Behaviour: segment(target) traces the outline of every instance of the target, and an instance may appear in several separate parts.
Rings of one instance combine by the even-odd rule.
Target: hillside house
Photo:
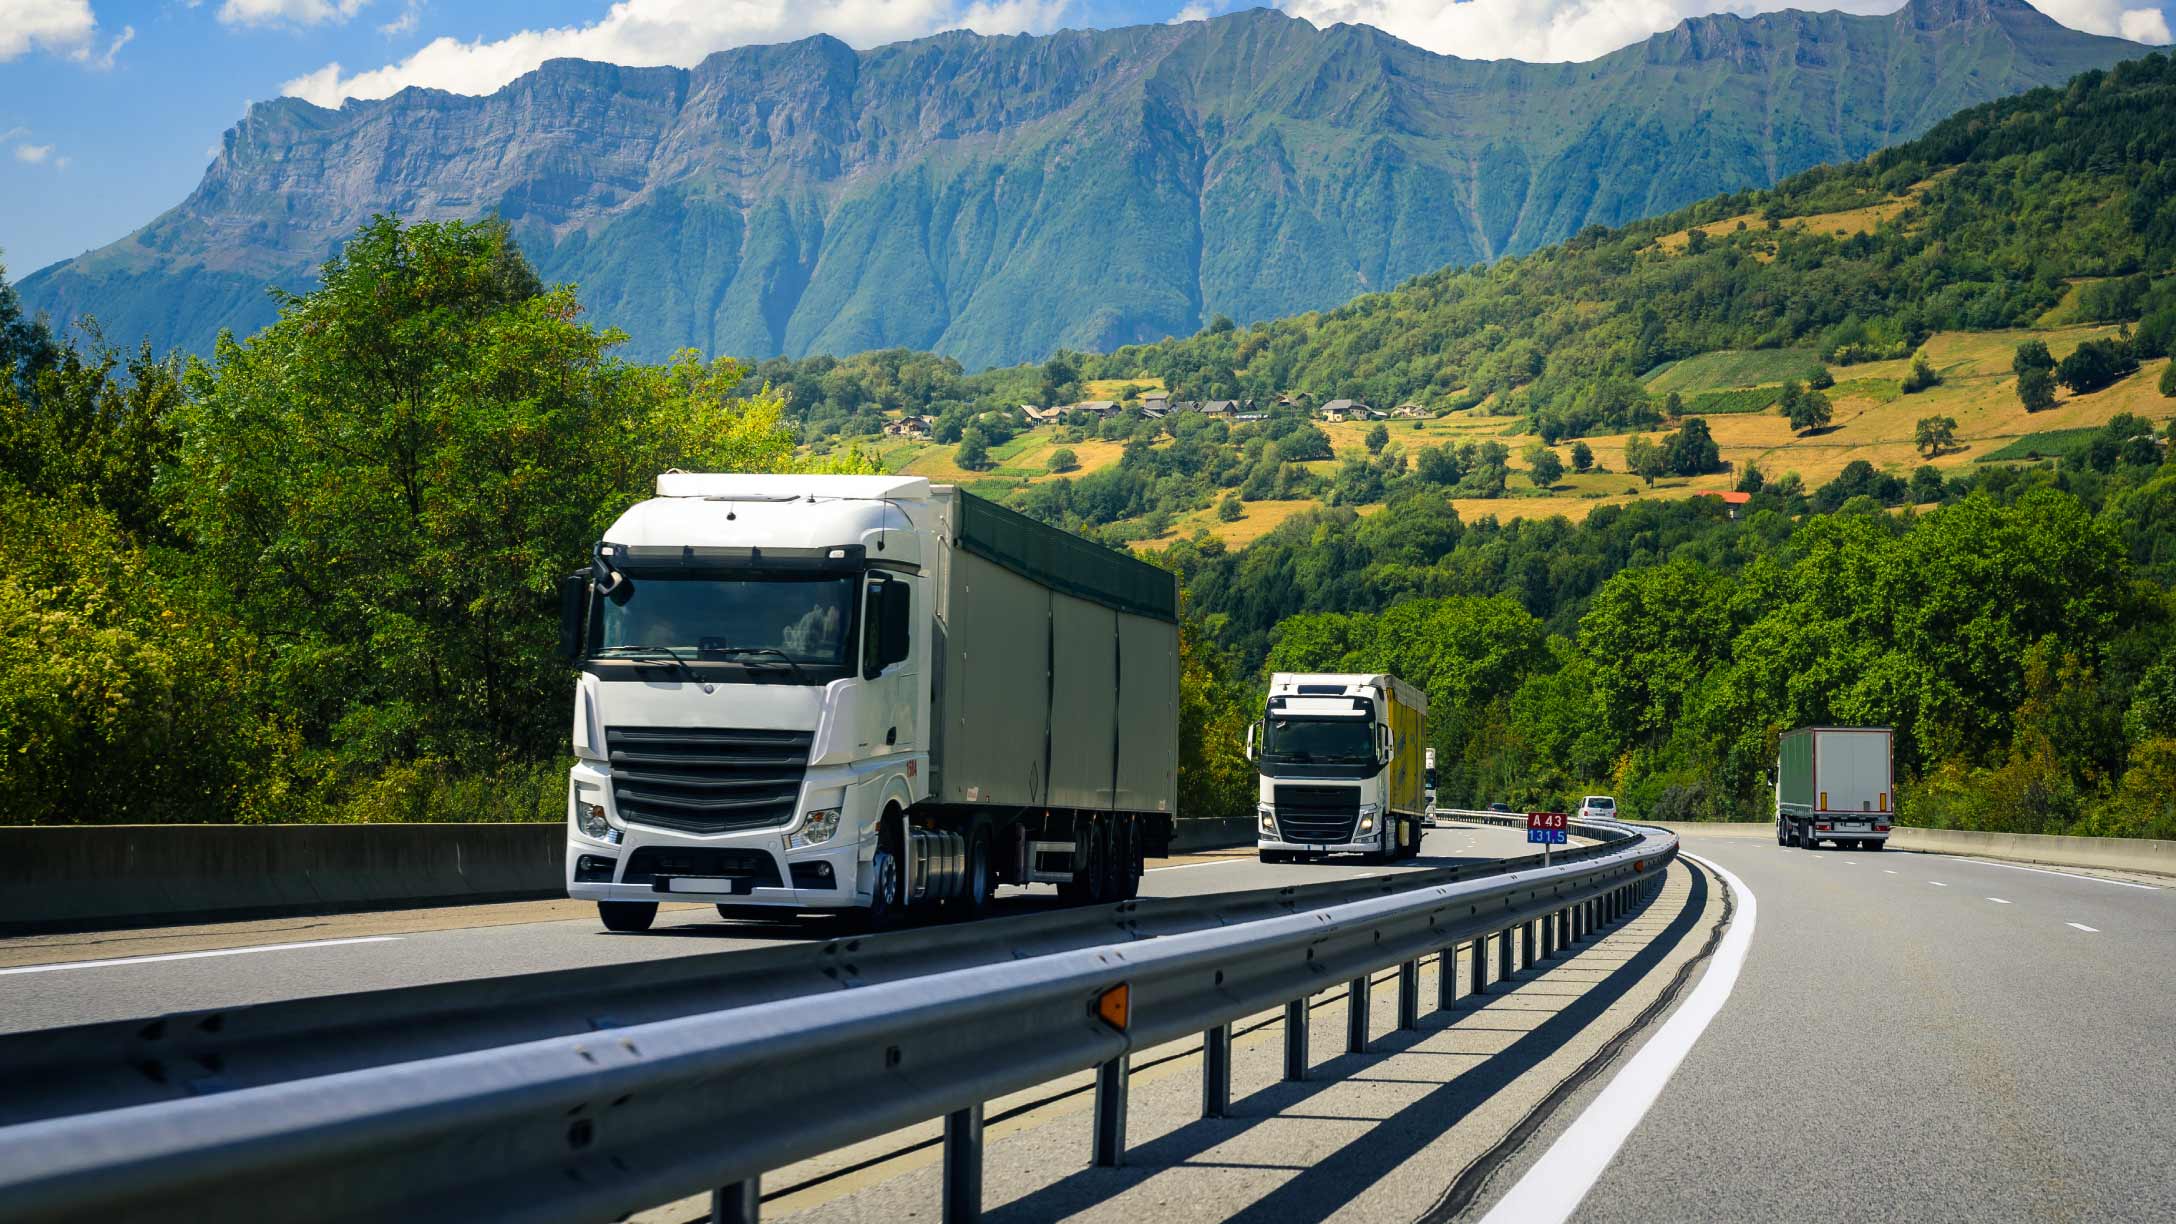
[[[1408,402],[1397,406],[1391,410],[1391,417],[1399,419],[1425,419],[1432,415],[1423,405],[1413,402]]]
[[[1055,406],[1048,408],[1042,408],[1032,405],[1022,404],[1018,407],[1031,426],[1060,422],[1066,410],[1063,406]]]
[[[1120,407],[1116,401],[1096,400],[1094,401],[1085,401],[1068,406],[1064,411],[1068,413],[1081,413],[1106,418],[1116,414]]]
[[[909,416],[886,422],[883,429],[884,436],[889,437],[915,439],[927,439],[931,434],[934,426],[935,418],[926,416]]]
[[[1360,401],[1341,398],[1325,402],[1320,411],[1321,420],[1330,422],[1376,420],[1383,419],[1388,415]]]
[[[1216,419],[1229,419],[1238,413],[1241,407],[1240,401],[1228,400],[1210,400],[1202,402],[1200,410],[1205,416]]]
[[[1739,517],[1739,510],[1750,502],[1752,494],[1740,491],[1726,491],[1722,492],[1702,492],[1699,496],[1716,496],[1726,505],[1730,519],[1734,521]]]

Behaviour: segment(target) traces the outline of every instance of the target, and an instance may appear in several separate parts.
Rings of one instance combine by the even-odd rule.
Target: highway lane
[[[1927,854],[1785,850],[1767,839],[1688,834],[1684,847],[1733,871],[1758,898],[1759,919],[1737,988],[1575,1215],[1582,1220],[2136,1220],[2176,1218],[2176,1184],[2166,1165],[2176,1132],[2176,892]]]
[[[243,939],[209,926],[178,943],[153,932],[118,932],[0,941],[0,951],[21,950],[0,969],[0,1031],[18,1031],[180,1011],[742,949],[829,936],[834,927],[727,922],[707,906],[666,910],[653,931],[638,935],[605,933],[589,907],[571,910],[565,903],[533,907],[547,919],[462,927],[458,911],[333,916],[280,926],[294,935]],[[1417,860],[1394,865],[1367,865],[1354,858],[1304,865],[1263,865],[1246,852],[1153,869],[1143,880],[1144,896],[1196,895],[1405,871],[1529,853],[1521,830],[1457,824],[1430,831]],[[1028,912],[1056,905],[1054,888],[1003,889],[998,900],[1005,911]],[[129,954],[146,946],[160,949],[147,957]]]

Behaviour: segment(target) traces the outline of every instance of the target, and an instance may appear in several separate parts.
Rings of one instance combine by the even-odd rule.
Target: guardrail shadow
[[[1351,1141],[1224,1218],[1227,1224],[1282,1224],[1325,1219],[1344,1208],[1524,1074],[1540,1064],[1625,995],[1696,930],[1710,892],[1705,873],[1691,869],[1692,888],[1676,914],[1658,935],[1575,1001],[1506,1047],[1379,1121]],[[1278,1082],[1232,1102],[1233,1118],[1195,1121],[1127,1150],[1127,1166],[1116,1170],[1087,1168],[983,1214],[993,1224],[1030,1224],[1086,1210],[1170,1167],[1192,1165],[1214,1168],[1224,1162],[1197,1159],[1254,1127],[1290,1115],[1287,1111],[1391,1054],[1403,1052],[1474,1013],[1468,995],[1452,1011],[1423,1014],[1420,1030],[1394,1031],[1371,1042],[1367,1054],[1344,1054],[1314,1066],[1306,1082]],[[1537,978],[1491,984],[1490,1000],[1515,992]],[[1623,921],[1637,921],[1657,904],[1652,900]],[[1445,1169],[1445,1189],[1461,1170]]]

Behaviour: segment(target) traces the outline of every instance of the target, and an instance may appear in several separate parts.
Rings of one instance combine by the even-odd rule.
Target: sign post
[[[1567,844],[1568,818],[1565,812],[1528,812],[1527,817],[1528,843],[1533,844],[1537,843],[1543,846],[1544,866],[1549,866],[1551,858],[1551,849],[1553,845]]]

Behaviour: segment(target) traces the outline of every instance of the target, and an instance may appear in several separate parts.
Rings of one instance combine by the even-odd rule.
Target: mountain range
[[[974,367],[1189,334],[1219,314],[1243,322],[1327,307],[1434,268],[1488,261],[1725,192],[1765,186],[1818,163],[1854,161],[1968,106],[2144,54],[2143,45],[2069,30],[2019,0],[1912,0],[1891,16],[1799,12],[1699,18],[1592,62],[1541,64],[1435,55],[1365,25],[1317,27],[1267,8],[1179,24],[993,38],[960,31],[859,52],[831,36],[718,52],[690,70],[554,60],[485,97],[416,88],[331,110],[291,97],[253,105],[187,199],[119,242],[35,272],[19,285],[25,302],[62,320],[94,314],[110,335],[205,352],[221,327],[248,333],[275,315],[267,284],[300,290],[357,224],[380,212],[416,219],[504,217],[545,280],[578,282],[593,318],[632,333],[631,354],[651,358],[680,346],[757,358],[902,346],[938,350]]]

